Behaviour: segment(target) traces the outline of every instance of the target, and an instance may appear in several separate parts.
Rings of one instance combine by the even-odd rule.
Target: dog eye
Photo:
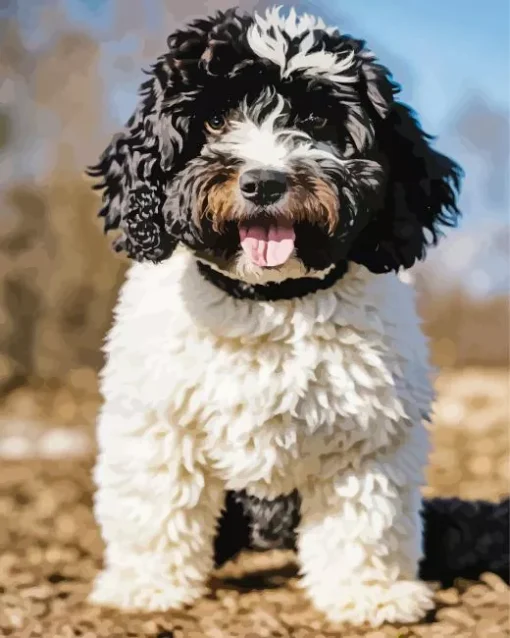
[[[208,118],[205,124],[206,129],[210,132],[216,132],[220,131],[225,127],[226,121],[225,117],[220,114],[215,114]]]
[[[304,119],[303,123],[306,127],[311,128],[315,130],[320,130],[326,126],[327,122],[326,118],[321,117],[314,115],[310,115]]]

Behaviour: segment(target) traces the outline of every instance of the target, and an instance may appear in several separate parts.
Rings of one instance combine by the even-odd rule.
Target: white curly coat
[[[429,446],[423,420],[429,415],[432,398],[426,347],[414,306],[413,290],[394,274],[376,275],[352,263],[347,274],[332,287],[298,299],[269,302],[234,299],[201,277],[192,254],[180,248],[171,259],[158,265],[134,264],[123,288],[105,349],[107,358],[102,377],[104,403],[98,424],[99,456],[95,473],[97,488],[95,511],[106,543],[105,568],[96,581],[91,599],[102,604],[149,610],[174,609],[193,602],[204,593],[213,565],[213,540],[226,489],[246,489],[254,495],[271,498],[298,488],[302,498],[302,519],[298,531],[298,556],[304,589],[317,608],[331,620],[356,624],[416,621],[432,606],[432,593],[426,584],[417,580],[417,566],[421,556],[420,487]]]

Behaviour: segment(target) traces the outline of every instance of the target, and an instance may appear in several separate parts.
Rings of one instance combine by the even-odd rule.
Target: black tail
[[[509,497],[499,503],[437,498],[424,501],[422,513],[424,525],[424,558],[420,566],[420,578],[430,581],[439,581],[445,587],[451,586],[457,577],[475,580],[484,572],[494,572],[508,583],[510,579],[509,557],[510,503]],[[220,522],[215,549],[216,562],[218,566],[233,558],[243,549],[295,549],[295,531],[299,521],[300,500],[298,492],[272,501],[261,500],[242,492],[228,492],[226,499],[225,512]]]
[[[451,586],[457,577],[475,580],[484,572],[494,572],[509,583],[509,529],[510,499],[507,498],[499,503],[492,503],[484,501],[469,501],[452,498],[425,500],[422,514],[424,521],[424,558],[420,567],[420,575],[424,580],[439,581],[446,587]]]

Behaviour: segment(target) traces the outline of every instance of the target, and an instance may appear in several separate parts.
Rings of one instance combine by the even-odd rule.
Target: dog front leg
[[[302,489],[301,522],[298,529],[298,554],[303,576],[302,583],[315,606],[333,622],[346,622],[357,626],[367,623],[375,627],[387,622],[408,623],[418,621],[433,607],[433,594],[427,584],[418,580],[418,567],[421,553],[420,485],[411,477],[415,470],[412,459],[401,458],[400,469],[397,456],[384,462],[373,461],[327,482],[314,481]]]
[[[176,609],[191,603],[204,594],[208,577],[213,568],[213,547],[217,521],[224,501],[224,486],[215,478],[207,474],[197,440],[197,433],[174,427],[152,416],[138,415],[121,416],[105,409],[99,419],[98,434],[100,452],[95,471],[97,490],[95,500],[95,514],[105,542],[105,565],[94,584],[90,601],[103,605],[150,611]]]

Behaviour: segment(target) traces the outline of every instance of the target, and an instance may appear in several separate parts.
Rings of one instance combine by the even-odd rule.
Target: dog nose
[[[287,177],[285,173],[280,171],[263,169],[255,169],[244,172],[241,176],[239,182],[239,187],[244,198],[251,202],[261,205],[273,204],[283,196],[287,188]]]

